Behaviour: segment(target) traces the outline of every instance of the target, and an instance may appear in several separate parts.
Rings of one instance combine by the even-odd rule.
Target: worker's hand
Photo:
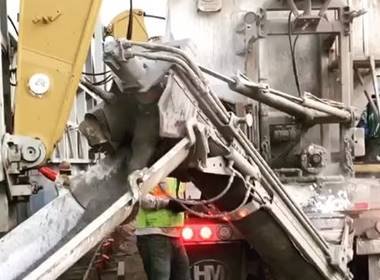
[[[177,213],[184,212],[185,210],[181,203],[178,202],[172,199],[170,199],[168,203],[167,208],[168,209],[175,213]]]
[[[158,198],[152,195],[152,194],[148,194],[140,198],[140,207],[144,209],[151,210],[156,210],[160,209],[167,208],[167,207],[169,200],[170,199],[164,199]]]

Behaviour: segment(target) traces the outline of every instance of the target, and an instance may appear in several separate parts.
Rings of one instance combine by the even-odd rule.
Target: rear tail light
[[[194,236],[194,232],[192,228],[188,227],[184,227],[182,230],[182,238],[185,240],[191,240]]]
[[[205,243],[223,241],[233,240],[237,240],[239,236],[235,236],[232,229],[229,225],[223,224],[187,224],[182,230],[182,238],[185,242],[190,243]]]
[[[207,240],[205,239],[210,239],[212,237],[213,233],[210,227],[206,226],[203,226],[200,230],[200,236],[201,238]]]

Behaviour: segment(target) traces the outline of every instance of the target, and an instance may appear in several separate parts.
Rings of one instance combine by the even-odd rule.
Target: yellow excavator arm
[[[22,0],[20,8],[20,19],[17,67],[17,83],[13,135],[27,136],[41,140],[46,149],[45,158],[50,158],[55,145],[63,135],[65,125],[70,113],[81,75],[84,63],[86,59],[102,2],[101,0],[67,0],[63,1],[57,0],[40,0],[30,1]],[[129,11],[124,11],[115,17],[107,28],[108,34],[119,38],[125,36],[129,17]],[[144,41],[148,38],[142,10],[133,10],[133,17],[134,22],[132,36],[134,40]]]
[[[29,136],[40,139],[45,146],[47,158],[51,155],[55,145],[62,136],[66,122],[70,113],[81,75],[82,68],[86,58],[97,19],[101,4],[101,0],[67,0],[63,1],[57,0],[37,0],[33,1],[21,0],[17,69],[17,81],[14,123],[14,135]]]

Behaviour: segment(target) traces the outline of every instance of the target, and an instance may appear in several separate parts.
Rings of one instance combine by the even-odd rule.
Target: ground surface
[[[76,280],[80,279],[82,280],[96,251],[96,257],[91,266],[91,269],[89,274],[87,280],[112,280],[116,279],[121,280],[147,280],[144,272],[141,258],[140,258],[136,244],[136,238],[133,233],[134,228],[130,225],[123,225],[116,230],[110,237],[113,241],[110,252],[107,252],[107,250],[95,248],[80,260],[63,275],[58,279],[63,280]],[[102,263],[102,253],[106,253],[105,255],[110,256],[110,260]],[[124,273],[120,273],[120,269],[118,274],[118,267],[124,266]]]

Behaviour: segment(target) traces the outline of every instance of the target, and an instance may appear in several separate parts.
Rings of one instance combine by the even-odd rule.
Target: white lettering
[[[193,272],[193,276],[194,280],[226,280],[226,275],[225,271],[224,266],[223,266],[219,264],[211,265],[213,264],[207,265],[203,265],[199,264],[194,266]]]

